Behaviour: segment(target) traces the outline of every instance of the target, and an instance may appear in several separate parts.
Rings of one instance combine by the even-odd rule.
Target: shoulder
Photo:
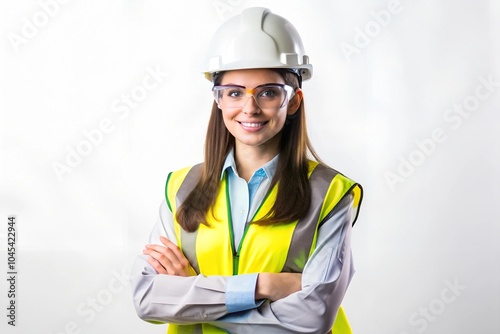
[[[184,167],[180,169],[173,171],[169,172],[167,178],[167,182],[166,180],[167,185],[178,182],[182,182],[186,177],[192,178],[197,175],[198,179],[200,174],[201,176],[202,167],[202,163],[200,163],[195,165]]]
[[[186,167],[173,171],[168,174],[165,186],[165,194],[169,207],[171,207],[171,203],[175,200],[175,198],[180,190],[185,193],[189,193],[196,185],[201,177],[202,169],[202,163]]]
[[[358,183],[341,172],[325,164],[314,161],[309,161],[309,170],[311,182],[318,180],[325,182],[333,182],[339,185],[341,184],[346,186],[350,186],[354,185]]]
[[[357,213],[363,197],[363,189],[360,184],[337,170],[320,163],[315,163],[315,167],[312,171],[310,178],[310,182],[313,193],[318,193],[318,196],[323,197],[323,205],[327,212],[334,209],[343,199],[349,197],[351,204],[355,209],[356,213],[353,225],[357,217]]]

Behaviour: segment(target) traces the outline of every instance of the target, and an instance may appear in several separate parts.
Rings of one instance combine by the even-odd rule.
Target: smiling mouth
[[[263,126],[269,122],[265,121],[267,122],[239,122],[238,120],[238,123],[246,127],[253,128],[258,128]]]

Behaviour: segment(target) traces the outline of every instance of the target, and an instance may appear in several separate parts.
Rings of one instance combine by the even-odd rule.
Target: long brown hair
[[[281,132],[277,170],[269,188],[269,192],[276,184],[278,187],[276,200],[271,209],[263,219],[253,223],[264,224],[270,224],[292,222],[305,215],[310,206],[311,192],[308,177],[308,166],[309,154],[316,160],[321,162],[309,140],[306,126],[304,101],[302,100],[298,109],[295,114],[287,118],[286,122]],[[189,232],[194,232],[198,227],[200,223],[207,224],[206,217],[210,207],[214,205],[219,189],[221,172],[227,155],[234,146],[236,140],[225,127],[221,111],[214,101],[208,127],[205,143],[205,160],[202,166],[202,174],[196,186],[186,198],[177,212],[176,218],[183,229]],[[299,87],[299,81],[296,75],[286,70],[275,69],[283,78],[286,83],[295,89]],[[216,85],[221,81],[222,75],[218,75],[215,80]]]

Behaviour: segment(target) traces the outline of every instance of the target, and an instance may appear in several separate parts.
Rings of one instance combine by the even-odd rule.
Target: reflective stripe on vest
[[[251,222],[261,219],[271,209],[277,195],[278,185],[271,189],[252,219],[246,225],[239,247],[235,250],[227,176],[223,175],[215,204],[207,215],[208,225],[201,224],[195,232],[189,233],[183,230],[175,219],[177,210],[188,195],[196,185],[201,175],[201,165],[171,173],[167,179],[166,192],[167,203],[174,216],[177,243],[196,272],[205,275],[231,275],[264,272],[302,272],[307,260],[315,249],[318,229],[322,223],[330,218],[339,202],[349,193],[354,197],[355,217],[352,224],[356,221],[359,206],[362,196],[361,186],[334,170],[312,161],[309,164],[309,178],[312,192],[311,205],[306,215],[297,221],[284,224],[266,225],[252,224]],[[185,326],[170,324],[168,333],[227,333],[223,330],[206,324]],[[351,333],[347,318],[340,308],[333,329],[334,334],[347,334]]]

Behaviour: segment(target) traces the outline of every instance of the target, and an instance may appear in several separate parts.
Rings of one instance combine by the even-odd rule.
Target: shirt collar
[[[256,171],[254,174],[261,170],[263,170],[267,177],[272,180],[276,172],[279,159],[278,160],[279,154],[276,155],[276,156]],[[234,147],[229,153],[226,158],[221,172],[221,180],[223,177],[225,172],[229,167],[237,176],[238,174],[236,164],[234,156]]]

